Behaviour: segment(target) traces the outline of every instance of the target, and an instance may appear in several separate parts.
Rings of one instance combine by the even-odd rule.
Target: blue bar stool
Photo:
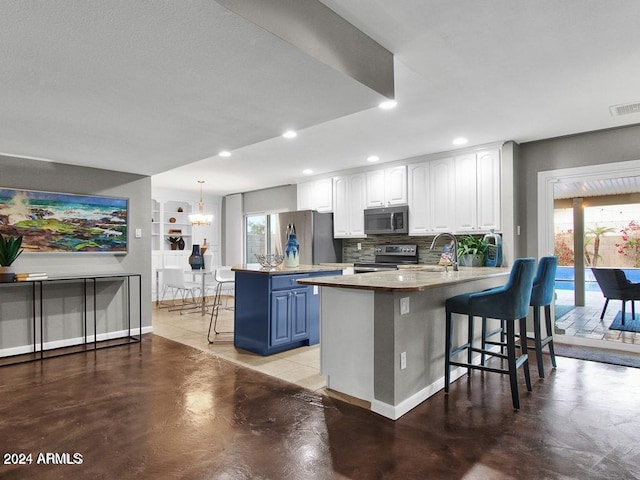
[[[556,256],[547,256],[540,259],[533,283],[530,304],[533,309],[533,319],[534,337],[528,336],[527,339],[534,344],[539,377],[544,379],[543,347],[548,345],[553,368],[557,367],[555,356],[550,306],[553,300],[555,288],[555,278],[558,261]],[[502,353],[505,346],[505,322],[501,319],[500,326],[487,332],[487,318],[482,318],[482,349],[486,350],[486,345],[499,345]],[[545,322],[546,336],[542,339],[541,322],[541,315],[540,311],[543,306],[545,310]],[[499,341],[491,341],[491,337],[498,334],[501,336]],[[485,355],[482,353],[481,364],[485,365]]]
[[[558,262],[558,258],[554,256],[547,256],[540,259],[536,275],[533,284],[530,304],[533,308],[534,338],[527,338],[534,341],[539,377],[544,378],[544,370],[542,352],[543,347],[548,345],[553,368],[557,367],[553,342],[553,334],[551,316],[551,304],[553,300],[555,287],[555,278]],[[543,306],[545,310],[545,320],[546,336],[542,339],[541,326],[541,316],[540,311]]]
[[[445,393],[449,391],[451,366],[467,367],[469,375],[472,369],[509,375],[513,406],[517,411],[520,407],[517,380],[517,369],[522,366],[528,391],[532,390],[527,356],[526,335],[520,340],[521,355],[516,358],[515,331],[515,322],[520,320],[520,332],[526,332],[526,316],[530,305],[535,266],[535,258],[515,259],[508,281],[504,286],[483,291],[458,295],[447,299],[445,303],[446,315],[445,376]],[[474,347],[474,316],[504,320],[506,324],[505,334],[507,354],[492,351]],[[453,349],[453,313],[468,315],[467,342]],[[507,369],[490,367],[482,364],[474,364],[473,352],[505,359],[508,365]],[[454,361],[453,357],[465,351],[467,352],[466,362]]]

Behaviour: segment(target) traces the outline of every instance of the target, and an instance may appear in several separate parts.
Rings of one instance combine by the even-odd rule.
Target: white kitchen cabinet
[[[426,235],[454,231],[455,205],[455,190],[456,184],[454,162],[452,158],[445,158],[409,165],[408,174],[409,233],[409,235]]]
[[[500,151],[496,149],[483,151],[455,158],[456,170],[456,218],[455,231],[462,233],[483,233],[492,230],[500,230],[501,226],[500,219],[501,215],[500,200]]]
[[[477,180],[476,157],[475,153],[454,157],[456,186],[455,193],[455,206],[456,204],[454,230],[457,232],[473,232],[477,230]]]
[[[431,225],[430,208],[431,204],[429,187],[430,171],[430,162],[423,162],[409,165],[408,170],[408,194],[409,216],[409,235],[425,235],[431,233]]]
[[[409,228],[409,235],[434,235],[441,232],[454,232],[456,179],[454,159],[450,158],[441,158],[436,160],[409,165],[408,180]]]
[[[479,230],[484,231],[496,230],[497,231],[501,229],[501,188],[500,149],[495,149],[476,153],[477,177],[478,181],[477,186],[477,220]]]
[[[430,161],[429,180],[428,184],[429,194],[430,224],[430,229],[431,233],[450,232],[454,231],[454,224],[455,214],[457,206],[455,202],[456,181],[454,161],[450,158],[445,158]]]
[[[333,182],[334,237],[336,238],[367,237],[364,233],[364,210],[366,202],[365,193],[366,191],[365,174],[356,174],[334,177]]]
[[[333,211],[333,182],[331,178],[327,178],[313,181],[304,182],[297,184],[297,210],[316,210],[324,213]]]
[[[407,204],[408,199],[407,192],[407,167],[404,165],[366,172],[366,204],[367,208]]]

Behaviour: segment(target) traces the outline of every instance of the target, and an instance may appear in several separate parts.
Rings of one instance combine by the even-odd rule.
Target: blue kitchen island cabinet
[[[320,300],[318,287],[298,284],[296,280],[327,276],[341,275],[342,271],[333,267],[311,266],[303,266],[293,269],[278,268],[269,270],[254,267],[250,266],[234,266],[235,282],[234,347],[246,350],[265,356],[302,346],[313,345],[319,343]]]

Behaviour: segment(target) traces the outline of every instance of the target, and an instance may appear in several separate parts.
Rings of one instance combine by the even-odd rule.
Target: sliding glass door
[[[277,212],[273,214],[246,215],[245,219],[245,235],[246,243],[245,247],[246,263],[257,263],[255,254],[283,253],[283,248],[281,243],[280,228]]]

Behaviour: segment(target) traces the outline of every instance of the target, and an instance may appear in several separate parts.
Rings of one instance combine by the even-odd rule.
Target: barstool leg
[[[484,366],[485,364],[485,360],[486,354],[485,356],[486,344],[487,319],[486,317],[482,317],[481,334],[481,365]]]
[[[532,391],[532,387],[528,359],[527,341],[526,334],[526,316],[520,319],[520,342],[521,347],[522,355],[524,359],[522,366],[524,370],[525,379],[527,388],[528,391]]]
[[[538,371],[540,379],[545,377],[542,353],[541,323],[540,320],[540,306],[534,306],[533,309],[534,335],[534,342]],[[526,342],[526,335],[525,337],[525,344]],[[522,342],[522,335],[521,340]]]
[[[468,319],[468,336],[467,359],[467,364],[470,365],[472,364],[472,356],[473,352],[472,350],[473,346],[474,324],[474,316],[469,314]],[[469,377],[472,369],[469,366],[467,373]]]
[[[452,337],[453,333],[452,324],[452,314],[450,310],[446,310],[446,322],[445,345],[445,370],[444,387],[445,393],[449,393],[450,373],[450,365],[452,345]]]
[[[551,316],[551,309],[550,305],[545,305],[545,313],[546,333],[547,337],[551,337],[548,342],[550,355],[551,359],[552,365],[555,369],[557,367],[556,362],[554,346],[553,339],[553,334]]]
[[[221,291],[221,283],[217,283],[216,287],[210,320],[210,323],[207,338],[210,344],[215,342],[210,338],[211,329],[213,324],[214,333],[218,334],[216,327],[217,327],[217,321],[218,317]]]
[[[515,351],[515,321],[507,321],[507,328],[506,338],[507,350],[507,358],[512,400],[514,409],[519,410],[520,407],[519,400],[517,378],[516,360]]]
[[[622,300],[622,313],[621,324],[624,325],[625,325],[626,310],[626,304],[625,300]]]

